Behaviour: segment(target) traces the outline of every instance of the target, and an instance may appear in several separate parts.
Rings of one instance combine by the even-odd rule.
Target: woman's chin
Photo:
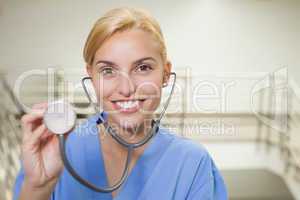
[[[129,130],[133,129],[134,130],[141,126],[143,123],[143,119],[138,118],[134,117],[123,117],[119,118],[119,117],[117,118],[112,120],[114,124],[112,125],[114,126],[118,126],[115,128],[126,129],[124,130]]]
[[[118,129],[123,130],[127,130],[131,132],[140,131],[142,127],[147,127],[149,123],[150,125],[152,124],[148,122],[151,122],[153,116],[152,115],[148,115],[150,116],[141,113],[135,112],[137,113],[130,113],[132,114],[124,113],[116,113],[111,115],[110,119],[111,125]]]
[[[123,119],[119,121],[119,125],[121,129],[122,128],[128,130],[132,130],[130,129],[134,130],[138,128],[142,123],[138,120],[129,120]]]

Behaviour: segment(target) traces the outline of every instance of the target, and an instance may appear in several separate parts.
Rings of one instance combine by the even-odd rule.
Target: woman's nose
[[[122,73],[120,76],[119,81],[118,79],[119,83],[118,86],[117,90],[118,89],[120,94],[126,97],[128,97],[132,95],[135,91],[135,86],[134,82],[131,78],[127,73]]]

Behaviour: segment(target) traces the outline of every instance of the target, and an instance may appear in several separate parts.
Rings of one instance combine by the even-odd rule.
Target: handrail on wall
[[[6,130],[12,130],[19,143],[21,135],[19,126],[13,126],[18,123],[16,123],[25,112],[21,104],[18,99],[14,94],[11,88],[5,79],[4,75],[0,75],[0,83],[5,90],[0,92],[5,93],[8,95],[11,102],[17,109],[19,113],[15,114],[11,113],[6,107],[0,109],[2,111],[2,115],[1,120],[5,123],[3,123]],[[300,159],[299,155],[291,147],[289,143],[290,139],[290,129],[287,129],[286,133],[282,134],[282,133],[276,135],[279,135],[279,144],[275,145],[281,149],[282,155],[285,155],[283,160],[286,164],[287,168],[293,166],[300,169]],[[174,117],[180,119],[182,124],[181,128],[183,128],[187,125],[185,121],[186,118],[204,116],[218,116],[218,114],[206,114],[192,113],[188,113],[186,107],[186,99],[187,95],[185,93],[181,95],[182,101],[182,113],[166,113],[167,117]],[[268,146],[273,145],[271,141],[271,137],[274,136],[272,133],[271,127],[267,127],[267,138],[263,138],[263,122],[257,119],[257,143],[262,143]],[[263,107],[264,98],[269,98],[268,110],[270,111],[274,106],[274,99],[272,99],[275,91],[275,81],[274,76],[270,75],[269,78],[271,82],[272,88],[272,93],[269,93],[269,96],[265,96],[265,93],[261,93],[261,96],[259,100],[260,104],[259,106],[261,110]],[[184,77],[183,75],[184,91],[186,91],[189,84],[190,77]],[[0,184],[3,188],[3,186],[12,187],[12,181],[10,180],[10,183]],[[88,116],[85,114],[78,114],[78,118],[85,118]],[[222,114],[222,116],[228,115],[238,117],[238,112],[235,116],[233,113]],[[2,127],[0,130],[2,137],[4,136],[4,132]],[[290,117],[288,112],[288,124],[290,124]],[[291,162],[292,159],[296,160],[296,162]],[[1,190],[2,190],[0,185],[0,192],[4,194]],[[13,173],[11,172],[7,174],[13,175]],[[10,117],[3,117],[4,115]],[[243,76],[239,77],[243,79]],[[0,152],[1,150],[1,144],[0,146]],[[9,160],[13,160],[10,157]],[[7,180],[9,180],[6,176]],[[183,133],[183,131],[180,132]],[[0,179],[1,182],[1,176]]]
[[[268,150],[272,144],[279,147],[283,160],[285,163],[285,168],[287,173],[292,166],[300,177],[300,149],[293,147],[290,142],[291,140],[291,132],[292,128],[291,121],[292,117],[290,112],[293,108],[292,101],[289,101],[291,97],[289,92],[293,92],[295,88],[291,87],[296,85],[295,84],[291,86],[287,81],[284,89],[286,89],[286,95],[282,95],[281,98],[287,98],[282,100],[287,104],[287,113],[279,113],[283,115],[287,115],[283,117],[285,117],[286,123],[286,129],[280,131],[273,129],[270,125],[266,125],[267,131],[266,136],[264,140],[262,138],[263,132],[262,128],[264,124],[258,117],[257,120],[257,141],[266,144]],[[266,97],[264,92],[260,93],[259,109],[262,110],[263,106],[263,99],[268,97],[268,111],[269,117],[274,118],[274,109],[276,106],[276,87],[274,74],[269,74],[269,79],[271,87],[269,89],[271,90],[267,93],[270,94]],[[279,145],[273,144],[271,139],[275,135],[272,133],[276,133],[279,138]],[[296,96],[297,99],[300,99],[300,97]],[[296,180],[300,181],[300,178],[296,179]],[[300,93],[294,93],[295,95]]]

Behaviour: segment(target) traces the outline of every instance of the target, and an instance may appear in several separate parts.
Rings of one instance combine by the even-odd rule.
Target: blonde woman
[[[47,104],[39,104],[32,108],[41,112],[25,114],[22,119],[23,138],[22,149],[22,168],[16,180],[14,195],[14,199],[27,200],[83,200],[87,199],[94,200],[184,200],[220,200],[227,199],[226,187],[220,174],[209,154],[203,147],[189,140],[181,138],[161,127],[157,130],[157,134],[146,144],[138,148],[134,149],[129,167],[129,176],[121,187],[111,193],[104,193],[96,192],[76,181],[64,167],[59,151],[58,138],[49,131],[43,123],[42,118]],[[96,22],[89,35],[84,48],[84,56],[87,72],[91,79],[101,107],[108,114],[106,119],[109,125],[115,128],[120,137],[129,142],[138,142],[147,135],[151,126],[151,122],[154,118],[153,114],[160,104],[162,87],[167,83],[170,77],[171,65],[167,57],[166,47],[160,27],[156,20],[144,11],[132,8],[116,8],[108,12]],[[122,174],[128,151],[97,125],[98,116],[95,115],[88,118],[84,123],[69,134],[67,142],[67,156],[78,174],[90,182],[98,186],[110,186],[119,181]]]

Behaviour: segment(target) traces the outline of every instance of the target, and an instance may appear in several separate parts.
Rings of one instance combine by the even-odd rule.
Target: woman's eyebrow
[[[140,59],[139,59],[134,62],[133,64],[137,64],[142,62],[146,60],[151,60],[155,62],[158,62],[152,57],[145,57]]]
[[[96,62],[96,65],[102,63],[109,65],[113,65],[116,66],[116,64],[110,61],[104,60],[100,60]]]
[[[145,57],[140,59],[139,59],[133,62],[135,63],[132,64],[138,64],[146,60],[151,60],[155,62],[158,62],[154,59],[156,58],[150,57]],[[96,63],[96,65],[102,63],[109,65],[116,66],[118,65],[114,63],[114,62],[106,60],[98,60]]]

